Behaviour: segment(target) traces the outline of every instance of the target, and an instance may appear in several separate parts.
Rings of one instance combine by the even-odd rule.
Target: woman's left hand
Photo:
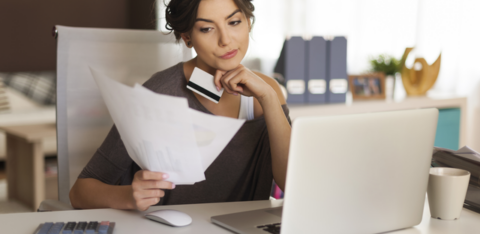
[[[245,96],[252,96],[260,100],[264,97],[270,92],[275,92],[271,87],[271,86],[253,72],[247,68],[240,64],[237,68],[229,71],[225,71],[217,70],[214,78],[214,82],[218,90],[219,89],[224,88],[226,92],[235,95],[241,94]]]

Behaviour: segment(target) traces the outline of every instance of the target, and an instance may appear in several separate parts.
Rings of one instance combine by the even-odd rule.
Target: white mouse
[[[182,212],[175,210],[171,210],[167,209],[165,210],[160,210],[151,212],[145,215],[146,218],[165,224],[175,227],[187,226],[188,225],[192,223],[192,218],[188,215]]]

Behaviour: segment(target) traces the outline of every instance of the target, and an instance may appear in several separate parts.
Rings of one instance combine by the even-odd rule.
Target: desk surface
[[[50,106],[46,107],[40,108],[30,110],[12,111],[5,113],[0,114],[0,126],[15,126],[22,125],[45,124],[55,124],[56,118],[56,111],[55,106]]]
[[[3,233],[32,233],[40,223],[46,222],[91,221],[101,221],[103,220],[116,222],[114,234],[133,233],[208,233],[212,234],[221,233],[230,233],[230,232],[209,222],[211,216],[271,207],[281,206],[283,203],[282,199],[277,201],[263,201],[241,202],[198,204],[191,205],[159,206],[151,208],[145,212],[108,209],[84,210],[64,211],[37,213],[28,213],[6,214],[0,215],[0,231]],[[444,234],[461,233],[463,234],[478,233],[480,229],[480,214],[474,212],[469,210],[463,209],[460,219],[455,221],[443,221],[430,218],[430,211],[426,202],[423,217],[421,224],[414,227],[392,232],[390,234]],[[190,226],[179,228],[174,228],[148,220],[143,217],[143,213],[166,208],[180,210],[192,216],[193,222]]]
[[[39,141],[41,141],[46,138],[51,137],[56,137],[56,128],[55,124],[38,124],[36,125],[31,125],[9,126],[0,126],[0,130],[2,130],[9,134],[11,134],[24,139],[30,142]]]

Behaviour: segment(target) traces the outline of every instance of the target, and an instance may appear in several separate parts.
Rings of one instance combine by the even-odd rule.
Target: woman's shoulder
[[[183,66],[183,62],[179,63],[166,69],[153,74],[151,78],[144,83],[143,86],[155,92],[160,93],[164,93],[164,91],[169,90],[175,89],[181,87],[181,82],[186,79],[184,77]]]

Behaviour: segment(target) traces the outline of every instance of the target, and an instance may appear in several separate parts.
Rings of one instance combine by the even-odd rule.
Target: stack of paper
[[[243,124],[245,120],[210,115],[188,108],[188,99],[158,94],[137,84],[133,88],[115,81],[91,68],[92,75],[98,86],[112,118],[118,130],[130,157],[143,169],[170,174],[168,180],[176,184],[192,184],[206,179],[204,172],[222,151]]]

